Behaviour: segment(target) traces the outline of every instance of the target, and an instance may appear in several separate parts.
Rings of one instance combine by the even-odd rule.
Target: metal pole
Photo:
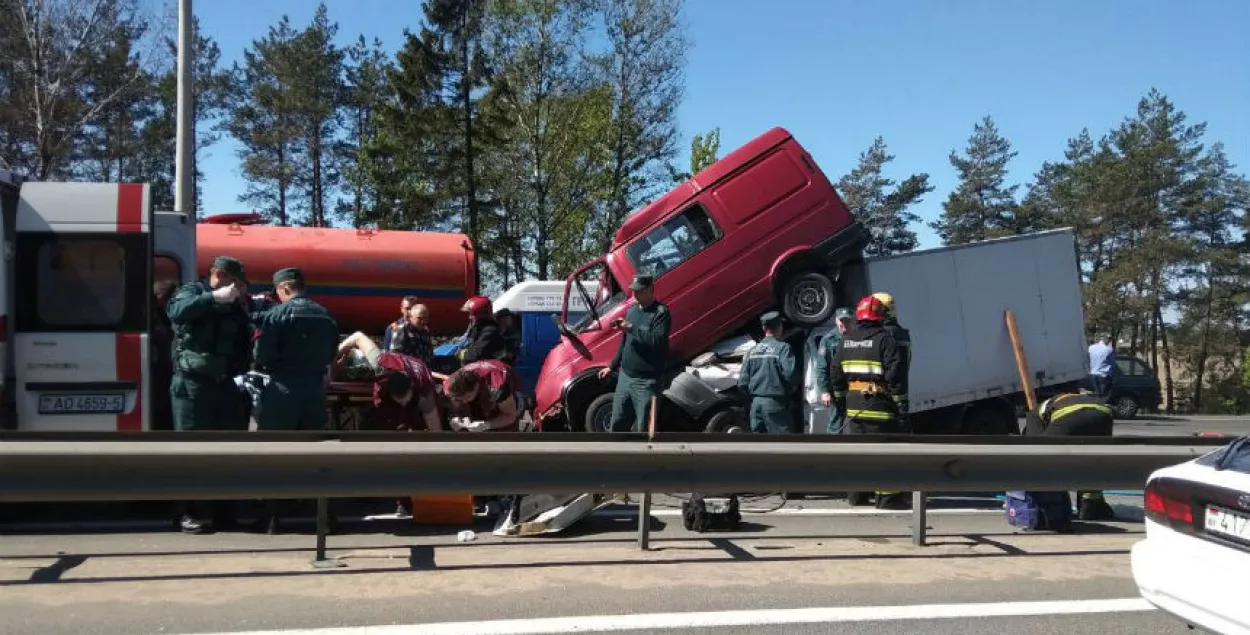
[[[174,205],[175,211],[187,214],[189,218],[194,219],[196,212],[194,204],[194,165],[195,141],[193,137],[194,111],[193,69],[194,47],[192,0],[179,0],[178,21],[177,71],[176,153]]]
[[[912,538],[913,544],[917,546],[925,546],[927,533],[927,494],[923,491],[913,491]]]
[[[328,498],[322,497],[317,499],[316,555],[312,564],[314,568],[336,568],[346,566],[336,560],[329,559],[326,554],[329,519]]]
[[[650,516],[652,497],[650,490],[643,493],[639,509],[638,543],[639,549],[644,551],[649,549],[650,526]],[[655,434],[657,409],[657,399],[653,396],[651,400],[650,415],[648,426],[648,443],[653,442]]]

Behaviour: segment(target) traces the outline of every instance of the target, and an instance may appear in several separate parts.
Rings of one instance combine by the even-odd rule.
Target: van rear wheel
[[[612,406],[615,393],[609,392],[598,396],[592,401],[585,412],[583,428],[586,432],[610,432]]]
[[[810,327],[821,325],[829,320],[835,309],[834,285],[829,277],[820,272],[804,272],[791,278],[784,284],[782,297],[783,309],[786,318],[793,323],[801,326]]]

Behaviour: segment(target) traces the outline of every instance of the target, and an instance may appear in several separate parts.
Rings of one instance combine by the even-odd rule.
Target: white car
[[[1147,480],[1144,496],[1146,538],[1133,546],[1131,559],[1134,579],[1143,598],[1191,626],[1223,635],[1250,634],[1250,437],[1243,437],[1224,447],[1194,460],[1156,471]]]

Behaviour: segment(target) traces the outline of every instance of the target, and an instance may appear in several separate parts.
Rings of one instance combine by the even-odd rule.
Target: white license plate
[[[39,414],[119,414],[124,412],[125,402],[125,393],[108,393],[106,394],[68,394],[40,395],[39,402]]]
[[[1235,538],[1244,541],[1250,541],[1250,516],[1212,505],[1207,505],[1205,515],[1205,528],[1207,532],[1223,536]]]

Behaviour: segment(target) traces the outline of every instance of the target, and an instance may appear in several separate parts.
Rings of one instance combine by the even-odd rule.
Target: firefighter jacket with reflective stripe
[[[839,344],[829,368],[831,394],[837,399],[845,399],[846,416],[852,419],[877,420],[892,420],[898,416],[897,402],[906,401],[906,394],[903,390],[903,360],[896,342],[882,325],[869,322],[857,322]]]
[[[909,391],[909,377],[912,348],[911,344],[910,331],[899,324],[896,319],[890,318],[885,321],[884,326],[887,331],[893,338],[900,354],[902,367],[901,392],[906,395]]]
[[[1048,436],[1112,436],[1114,420],[1111,408],[1098,396],[1090,394],[1061,394],[1047,400],[1038,407],[1038,415]]]

